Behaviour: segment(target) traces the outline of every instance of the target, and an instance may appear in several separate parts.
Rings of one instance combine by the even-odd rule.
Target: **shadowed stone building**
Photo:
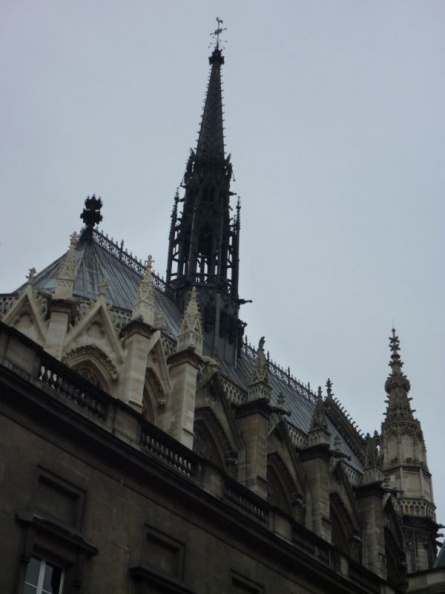
[[[431,570],[435,561],[437,528],[432,487],[421,424],[413,415],[409,396],[410,384],[403,372],[398,337],[393,329],[390,341],[390,373],[386,381],[387,407],[380,433],[363,436],[333,394],[331,382],[316,393],[268,358],[263,338],[255,349],[245,340],[238,289],[239,268],[240,204],[233,201],[231,161],[224,148],[221,73],[224,59],[218,42],[210,58],[210,75],[197,146],[190,154],[180,189],[175,198],[168,241],[168,265],[166,282],[153,273],[151,257],[143,264],[98,230],[103,202],[94,196],[86,199],[81,234],[72,234],[68,251],[42,271],[31,270],[26,284],[10,294],[0,295],[0,517],[2,530],[0,592],[15,594],[70,593],[187,593],[191,594],[256,593],[387,593],[407,591],[409,577],[413,592],[441,592],[442,569]]]

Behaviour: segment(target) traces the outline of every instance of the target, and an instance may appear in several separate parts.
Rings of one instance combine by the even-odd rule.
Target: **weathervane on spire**
[[[226,30],[228,29],[226,28],[222,28],[221,25],[223,24],[223,20],[218,17],[216,17],[217,25],[217,27],[210,35],[216,38],[216,44],[215,49],[219,49],[220,38],[220,34]]]

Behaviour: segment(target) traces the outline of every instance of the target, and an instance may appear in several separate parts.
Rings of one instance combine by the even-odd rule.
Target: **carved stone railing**
[[[87,412],[100,419],[105,420],[107,417],[108,405],[110,397],[95,386],[77,374],[44,353],[42,353],[39,370],[38,378],[42,383]]]
[[[326,565],[332,565],[331,552],[331,546],[325,541],[317,537],[312,533],[300,526],[295,526],[292,536],[293,543],[301,550],[315,557]]]
[[[265,524],[268,518],[269,506],[266,501],[260,498],[251,491],[236,481],[226,477],[224,485],[224,499],[236,507],[243,513]]]
[[[245,403],[247,399],[247,394],[240,389],[233,383],[223,377],[221,377],[222,384],[227,398],[231,403],[236,405],[240,405]]]
[[[191,477],[195,474],[198,466],[197,457],[193,452],[176,441],[149,423],[144,421],[142,424],[140,442],[144,450],[149,452],[171,467],[185,475]]]
[[[436,520],[435,506],[431,502],[424,500],[414,499],[410,499],[402,497],[403,498],[398,499],[397,502],[398,507],[402,512],[405,515],[423,517],[427,517],[435,522]]]
[[[299,448],[304,448],[308,446],[308,436],[300,430],[290,423],[288,421],[287,426],[289,435],[293,444]]]

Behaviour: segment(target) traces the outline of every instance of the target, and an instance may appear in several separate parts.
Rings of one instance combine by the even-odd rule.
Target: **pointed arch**
[[[384,506],[384,518],[385,554],[386,558],[388,582],[395,587],[402,585],[406,579],[404,568],[406,564],[406,556],[404,550],[404,540],[400,523],[400,518],[395,509],[392,499],[389,497]]]
[[[230,440],[223,426],[213,410],[209,407],[202,407],[196,410],[195,415],[194,434],[195,432],[194,448],[197,452],[213,462],[229,474],[233,474],[233,468],[236,463],[238,455],[234,449]]]
[[[269,502],[282,510],[294,518],[296,510],[298,517],[295,518],[303,524],[304,517],[302,513],[298,513],[298,509],[303,512],[303,508],[299,505],[296,509],[294,505],[297,501],[302,501],[302,494],[298,492],[297,486],[283,459],[277,452],[267,455],[267,498]]]
[[[361,542],[359,533],[342,499],[338,493],[330,493],[330,510],[331,532],[331,544],[336,547],[346,555],[357,561],[361,561]]]
[[[165,406],[166,402],[166,396],[162,384],[155,371],[151,368],[146,368],[145,379],[143,394],[143,405],[142,414],[146,419],[154,424],[157,424],[157,413],[159,406]]]
[[[118,379],[119,373],[116,367],[109,357],[97,345],[91,344],[74,348],[63,356],[62,362],[105,391],[111,393],[111,387]]]

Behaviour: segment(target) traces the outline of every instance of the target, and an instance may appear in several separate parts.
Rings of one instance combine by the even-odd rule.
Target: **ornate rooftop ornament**
[[[309,434],[309,446],[318,445],[329,445],[330,441],[330,433],[327,422],[321,386],[318,390],[317,398],[313,414]]]
[[[327,398],[332,398],[334,395],[332,388],[333,384],[330,378],[329,377],[326,383],[327,393]]]
[[[136,301],[133,308],[132,319],[140,319],[145,323],[152,325],[154,324],[155,302],[155,297],[152,270],[153,260],[151,255],[149,255],[145,264],[145,272],[139,286],[139,290]]]
[[[329,429],[327,424],[321,387],[319,387],[318,390],[316,403],[312,419],[310,432],[315,431],[320,429],[325,430]]]
[[[56,299],[64,299],[72,297],[73,293],[74,283],[76,276],[77,269],[76,254],[76,250],[78,242],[78,235],[74,232],[70,237],[70,245],[67,253],[61,265],[56,281],[55,295]]]
[[[261,398],[270,398],[271,388],[269,383],[268,372],[269,364],[264,350],[265,338],[261,337],[259,343],[251,379],[248,390],[248,400],[255,400]]]
[[[368,433],[367,438],[364,463],[364,469],[363,484],[379,483],[381,484],[385,481],[385,476],[382,471],[382,455],[380,449],[380,437],[376,430],[372,438]]]
[[[26,278],[27,278],[28,283],[32,285],[34,282],[36,274],[37,271],[36,271],[35,267],[31,267]]]
[[[259,343],[254,367],[252,376],[251,385],[258,382],[263,382],[269,384],[268,377],[268,365],[264,349],[265,337],[261,337]]]
[[[90,235],[95,225],[97,225],[104,219],[100,211],[103,205],[101,197],[96,198],[94,194],[90,198],[89,195],[85,201],[85,207],[81,213],[80,217],[83,221],[85,225],[85,230],[89,236]]]
[[[223,28],[220,26],[223,24],[223,20],[218,17],[216,17],[217,25],[217,27],[210,35],[215,38],[215,49],[219,49],[220,45],[220,34],[227,30],[227,27]]]
[[[203,342],[203,338],[201,322],[201,317],[198,306],[196,288],[193,286],[188,303],[184,312],[180,333],[178,339],[177,352],[192,347],[198,354],[202,354]]]

